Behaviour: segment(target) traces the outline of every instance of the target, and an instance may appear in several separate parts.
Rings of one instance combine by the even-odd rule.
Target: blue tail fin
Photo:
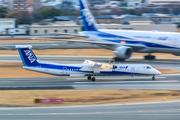
[[[85,0],[79,0],[80,6],[80,10],[83,22],[85,31],[97,31],[96,22],[92,14],[87,6],[87,4],[83,1]]]
[[[24,66],[40,66],[40,65],[37,60],[37,59],[32,50],[31,51],[32,46],[28,45],[16,45],[16,49],[17,48],[19,53]]]

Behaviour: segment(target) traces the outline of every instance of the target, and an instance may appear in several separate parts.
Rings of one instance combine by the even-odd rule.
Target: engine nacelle
[[[179,56],[180,56],[180,54],[176,53],[178,54],[174,54],[172,55]]]
[[[130,47],[124,46],[120,46],[122,47],[117,47],[114,52],[117,57],[121,59],[126,59],[130,58],[133,52],[133,49]]]

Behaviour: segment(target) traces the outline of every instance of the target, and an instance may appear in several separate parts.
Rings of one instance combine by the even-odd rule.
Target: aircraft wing
[[[92,65],[91,64],[91,68],[96,68],[109,69],[113,68],[113,66],[111,65],[99,63],[96,63]]]
[[[89,60],[85,60],[84,64],[85,63],[87,63],[91,64],[91,68],[101,68],[105,69],[109,68],[113,68],[113,66],[105,63],[97,63],[93,61]]]
[[[82,38],[80,37],[84,38],[88,38],[89,37],[79,34],[67,33],[63,33],[60,32],[56,33],[50,33],[50,35],[68,35],[78,37]]]
[[[58,39],[52,39],[44,38],[45,39],[43,40],[56,41],[60,41],[72,43],[80,43],[95,44],[103,47],[107,47],[111,48],[109,47],[113,48],[112,50],[114,50],[114,48],[118,47],[123,46],[127,46],[133,48],[135,50],[139,50],[143,49],[147,47],[146,45],[140,43],[146,42],[148,41],[142,40],[132,40],[138,42],[135,44],[128,44],[131,42],[127,43],[129,40],[125,39],[127,40],[121,40],[120,39],[121,43],[112,42],[108,41],[97,40],[92,41],[84,40],[86,41],[76,40]],[[147,42],[154,44],[152,43],[157,44],[162,44],[160,45],[167,44],[172,44],[168,41],[149,41]],[[44,39],[42,38],[40,38],[40,39]],[[95,37],[94,39],[96,39]]]
[[[96,64],[91,65],[91,68],[93,68],[94,73],[100,73],[100,72],[103,68],[103,72],[104,70],[107,71],[112,71],[113,66],[105,64],[98,63],[94,63]]]
[[[146,46],[142,44],[127,44],[123,43],[125,44],[121,43],[110,42],[106,41],[108,42],[101,41],[95,42],[97,41],[86,41],[74,40],[60,39],[54,39],[40,38],[36,38],[39,39],[47,40],[52,41],[50,40],[55,41],[60,41],[72,43],[83,43],[92,44],[101,45],[105,45],[110,47],[117,46],[128,46],[133,48],[134,49],[141,49],[146,48]]]

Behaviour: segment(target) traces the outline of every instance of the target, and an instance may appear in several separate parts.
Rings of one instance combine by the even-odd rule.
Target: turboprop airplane
[[[129,76],[152,76],[152,80],[155,80],[155,76],[161,74],[160,72],[149,65],[139,64],[115,64],[101,63],[97,63],[89,60],[85,60],[85,62],[81,64],[60,64],[48,62],[46,62],[38,60],[32,50],[31,51],[32,46],[28,45],[16,45],[16,49],[17,48],[20,55],[21,59],[23,63],[23,68],[29,70],[43,73],[55,75],[60,76],[88,76],[87,79],[90,80],[95,81],[96,76],[120,76],[124,75]]]
[[[96,22],[92,14],[86,4],[84,0],[79,0],[80,6],[80,10],[82,18],[85,31],[79,33],[79,35],[83,37],[83,36],[86,37],[87,41],[80,41],[74,40],[76,41],[70,40],[68,41],[71,42],[81,42],[85,43],[96,44],[102,47],[103,48],[113,50],[117,58],[122,59],[122,60],[127,59],[131,57],[133,52],[143,53],[147,53],[150,55],[145,56],[145,59],[155,59],[155,56],[152,56],[151,53],[170,53],[177,56],[180,56],[180,34],[178,33],[168,32],[148,31],[142,31],[122,30],[116,30],[102,29],[98,29]],[[67,42],[68,40],[63,40]]]

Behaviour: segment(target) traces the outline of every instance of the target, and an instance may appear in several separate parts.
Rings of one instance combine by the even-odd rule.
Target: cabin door
[[[63,75],[66,75],[67,73],[67,67],[63,67]]]
[[[134,75],[135,73],[135,68],[133,67],[131,67],[131,75]]]

